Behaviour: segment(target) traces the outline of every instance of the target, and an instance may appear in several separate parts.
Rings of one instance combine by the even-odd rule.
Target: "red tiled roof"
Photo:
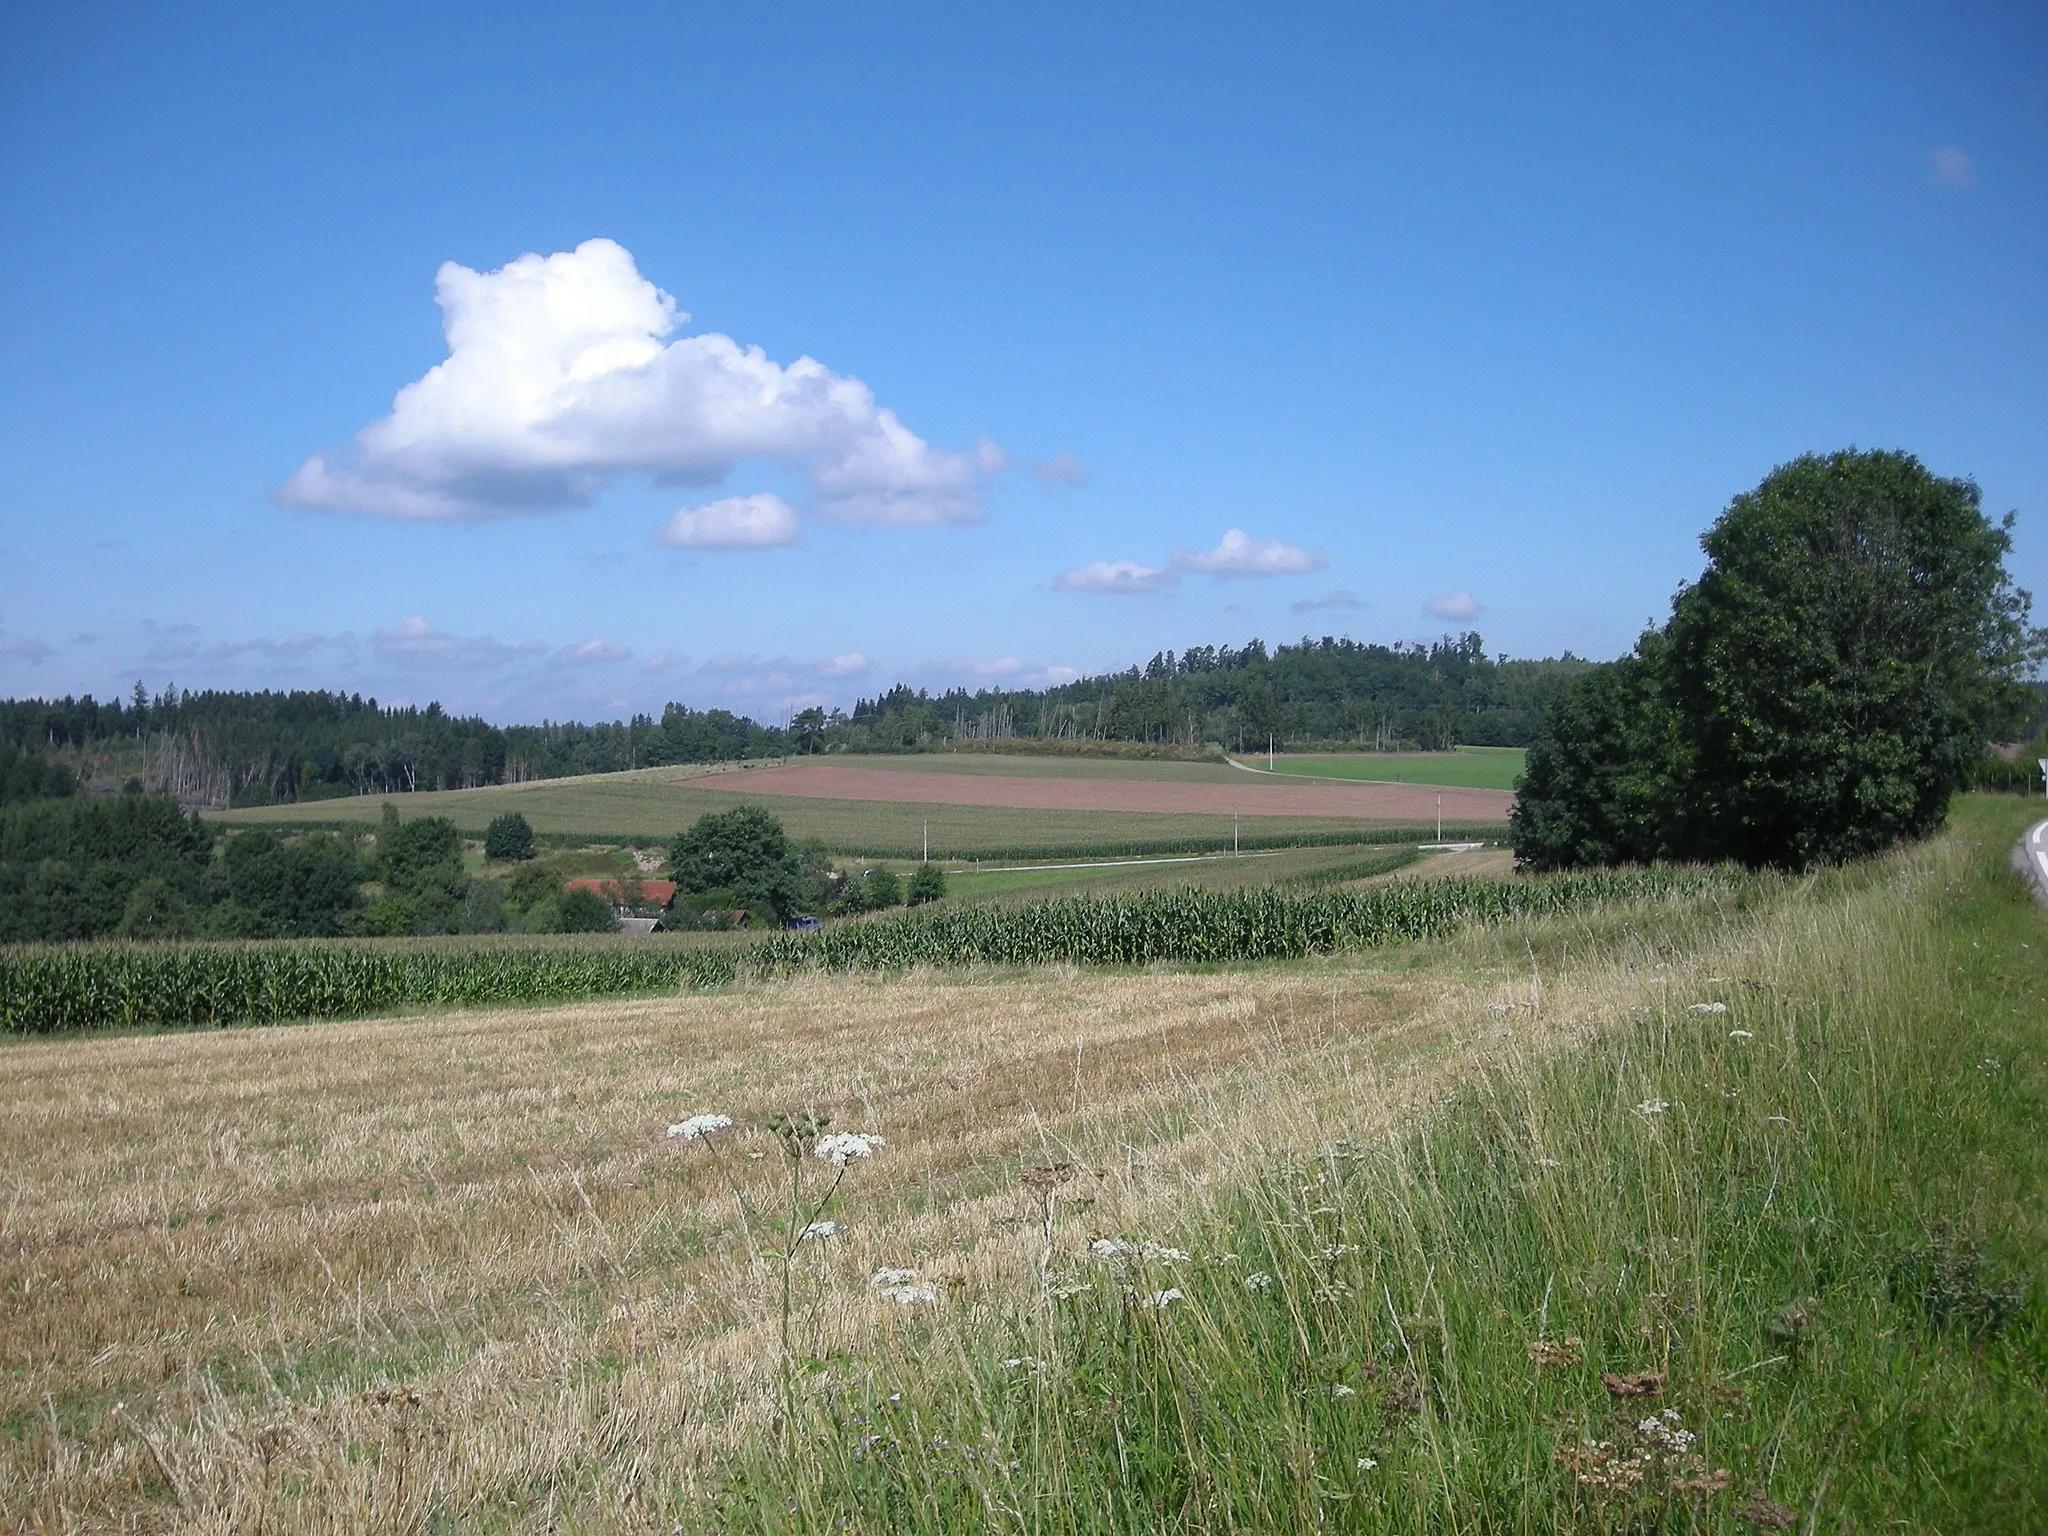
[[[631,882],[606,879],[583,878],[571,880],[565,883],[563,890],[587,890],[610,902],[620,887]],[[672,902],[677,890],[675,882],[657,879],[644,879],[638,882],[642,895],[642,900],[666,907]]]

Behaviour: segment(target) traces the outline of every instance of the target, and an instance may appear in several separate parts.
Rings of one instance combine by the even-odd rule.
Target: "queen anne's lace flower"
[[[1728,1006],[1723,1002],[1702,1002],[1691,1005],[1689,1011],[1700,1014],[1714,1015],[1725,1014]]]
[[[1671,1106],[1669,1101],[1658,1099],[1652,1099],[1640,1103],[1636,1108],[1639,1113],[1651,1117],[1661,1115],[1667,1112]]]
[[[928,1283],[910,1283],[882,1288],[881,1293],[883,1298],[902,1306],[908,1306],[936,1302],[938,1298],[936,1288]]]
[[[1270,1287],[1275,1283],[1275,1279],[1270,1273],[1259,1271],[1245,1275],[1243,1283],[1247,1289],[1258,1290]]]
[[[733,1122],[730,1117],[720,1114],[702,1114],[690,1117],[669,1127],[667,1134],[669,1138],[690,1141],[701,1139],[713,1133],[731,1128]]]
[[[802,1232],[800,1240],[819,1240],[839,1236],[846,1231],[845,1224],[832,1218],[811,1222]]]
[[[1169,1288],[1140,1297],[1138,1301],[1139,1308],[1151,1310],[1162,1310],[1179,1301],[1184,1299],[1183,1292],[1177,1288]]]
[[[1104,1262],[1122,1258],[1132,1258],[1164,1264],[1187,1262],[1191,1256],[1187,1251],[1146,1241],[1133,1244],[1117,1238],[1099,1237],[1090,1242],[1090,1254]]]
[[[1743,1029],[1730,1030],[1729,1038],[1739,1040],[1747,1040],[1753,1038],[1753,1032]]]
[[[871,1285],[879,1289],[901,1286],[915,1279],[917,1273],[914,1268],[885,1268],[877,1269],[871,1278]]]
[[[813,1155],[841,1169],[851,1162],[871,1157],[875,1148],[886,1145],[885,1139],[878,1134],[841,1132],[820,1136],[813,1145]]]

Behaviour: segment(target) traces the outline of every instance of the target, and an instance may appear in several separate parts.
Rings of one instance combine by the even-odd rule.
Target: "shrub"
[[[945,892],[945,876],[943,870],[931,863],[921,863],[912,875],[906,889],[907,904],[914,907],[943,899]]]
[[[533,829],[521,813],[509,812],[492,819],[487,828],[482,849],[488,860],[513,862],[532,860],[535,856]]]
[[[617,924],[612,907],[596,894],[586,889],[564,891],[557,902],[555,931],[565,933],[594,933],[615,931]]]

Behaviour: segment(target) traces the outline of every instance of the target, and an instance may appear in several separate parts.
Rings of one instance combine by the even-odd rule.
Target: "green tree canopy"
[[[1665,630],[1645,637],[1630,660],[1567,691],[1550,713],[1532,748],[1514,819],[1517,859],[1533,868],[1665,858],[1797,867],[1869,854],[1938,828],[1967,767],[1983,754],[1987,736],[2012,729],[2036,707],[2024,678],[2042,646],[2028,622],[2030,601],[2004,570],[2013,518],[1985,519],[1974,482],[1936,477],[1905,453],[1848,451],[1793,460],[1734,501],[1701,540],[1710,562],[1699,581],[1680,590]]]
[[[517,812],[508,812],[493,819],[487,827],[484,840],[484,854],[487,859],[498,861],[525,861],[534,858],[535,850],[533,829],[524,816]]]

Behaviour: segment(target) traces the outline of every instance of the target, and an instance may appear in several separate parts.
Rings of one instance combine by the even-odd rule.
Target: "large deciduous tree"
[[[1983,515],[1974,482],[1936,477],[1909,454],[1848,451],[1794,460],[1736,499],[1702,538],[1708,569],[1675,597],[1670,622],[1615,668],[1579,683],[1554,707],[1532,750],[1514,821],[1517,859],[1534,869],[1667,858],[1795,868],[1869,854],[1937,828],[1968,765],[1982,755],[1987,736],[2012,726],[2031,704],[2023,679],[2041,644],[2028,622],[2030,601],[2005,572],[2012,515],[1995,524]]]

